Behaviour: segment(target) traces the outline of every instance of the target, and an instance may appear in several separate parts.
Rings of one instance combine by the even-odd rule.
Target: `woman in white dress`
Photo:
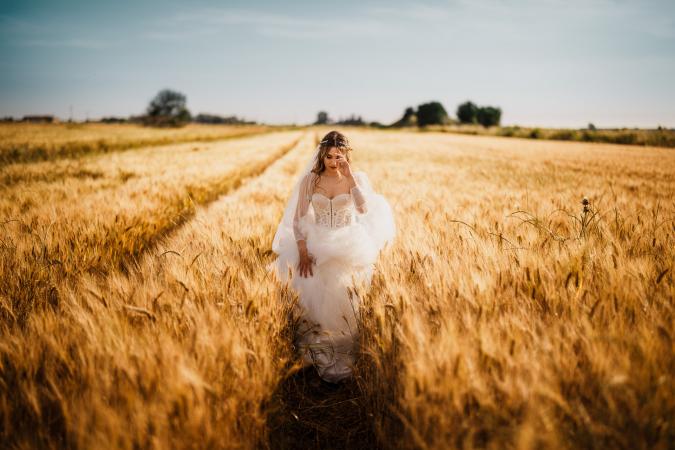
[[[346,136],[336,131],[332,131],[323,138],[296,184],[274,238],[272,249],[278,256],[274,265],[279,280],[288,281],[290,271],[291,285],[298,293],[301,322],[296,339],[296,344],[307,364],[313,363],[322,379],[336,383],[351,376],[359,330],[357,321],[360,299],[351,288],[356,285],[368,287],[379,252],[395,236],[395,226],[392,211],[385,198],[374,192],[365,173],[352,170],[350,154],[352,150]]]

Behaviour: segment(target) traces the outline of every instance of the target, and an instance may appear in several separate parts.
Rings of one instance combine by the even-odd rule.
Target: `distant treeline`
[[[241,119],[236,116],[230,116],[224,117],[212,114],[202,114],[198,114],[193,120],[193,121],[197,123],[212,124],[256,124],[256,121],[248,121]]]
[[[52,115],[26,115],[21,118],[15,118],[11,116],[7,116],[0,118],[0,122],[10,123],[17,122],[40,123],[59,123],[59,119]]]
[[[191,117],[184,123],[221,124],[230,124],[257,125],[256,121],[247,121],[236,116],[221,116],[213,114],[207,114],[201,113],[196,116]],[[148,118],[144,115],[123,117],[111,116],[107,116],[97,120],[86,120],[85,123],[93,123],[93,122],[114,124],[115,123],[131,123],[146,124],[150,125]],[[52,115],[41,115],[39,116],[25,116],[21,118],[16,118],[9,116],[0,118],[0,122],[9,123],[21,122],[30,123],[61,123],[60,120]]]
[[[330,124],[364,126],[383,128],[414,128],[421,131],[438,131],[465,134],[510,137],[588,142],[599,142],[630,145],[644,145],[666,147],[675,147],[675,130],[661,127],[654,129],[598,129],[590,122],[587,128],[574,129],[533,128],[514,126],[500,127],[502,109],[495,106],[479,106],[468,100],[457,106],[456,118],[451,118],[442,104],[437,101],[420,104],[417,108],[407,107],[399,120],[389,125],[385,125],[378,122],[365,122],[359,115],[333,122],[326,111],[320,111],[314,124],[319,125]]]
[[[181,126],[191,122],[207,124],[231,124],[256,125],[256,121],[247,121],[234,116],[223,117],[218,115],[201,113],[193,117],[187,108],[186,104],[187,100],[185,95],[179,92],[168,89],[163,89],[157,93],[155,97],[151,100],[146,110],[145,114],[139,117],[143,124],[151,126]]]
[[[530,128],[516,126],[500,127],[502,109],[495,106],[479,106],[468,100],[457,106],[455,118],[450,117],[441,102],[433,101],[406,108],[401,118],[392,124],[385,124],[375,121],[366,121],[359,115],[354,114],[334,121],[326,111],[319,111],[314,125],[329,125],[360,126],[383,129],[394,128],[414,128],[423,131],[438,131],[477,135],[481,135],[590,142],[602,142],[619,144],[675,147],[675,130],[659,127],[651,130],[641,129],[597,129],[592,123],[585,129],[564,129]],[[137,123],[153,127],[180,127],[189,123],[247,125],[257,125],[256,121],[247,121],[236,116],[223,116],[203,113],[193,116],[186,107],[186,95],[170,89],[161,89],[151,101],[143,114],[129,117],[104,117],[99,121],[105,123]],[[0,121],[5,122],[15,121],[48,123],[59,122],[53,115],[34,115],[16,119],[4,116]]]
[[[207,124],[238,124],[253,125],[258,124],[254,121],[247,121],[236,116],[223,116],[201,113],[193,117],[191,116],[187,122]],[[144,116],[133,116],[128,118],[114,117],[104,117],[99,121],[103,123],[143,123],[147,122],[147,118]]]
[[[187,101],[186,96],[180,92],[169,89],[162,89],[152,98],[143,114],[127,117],[104,117],[98,122],[107,123],[136,123],[156,127],[180,127],[190,123],[217,124],[257,125],[256,121],[247,121],[236,116],[221,116],[213,114],[201,113],[193,117],[186,105]],[[55,123],[60,121],[52,115],[32,115],[16,121],[44,123]],[[2,122],[15,122],[14,117],[3,117]]]
[[[437,101],[419,104],[416,108],[410,107],[406,108],[401,119],[389,125],[384,125],[378,122],[366,122],[359,116],[353,115],[346,119],[332,120],[326,111],[320,111],[314,124],[318,125],[335,124],[339,125],[374,126],[381,128],[424,127],[435,125],[448,125],[461,123],[474,124],[480,124],[486,127],[499,125],[501,117],[501,109],[493,106],[478,106],[469,101],[458,106],[457,113],[457,119],[451,119],[442,103]]]
[[[319,125],[333,124],[338,125],[361,126],[380,127],[384,127],[386,126],[378,122],[367,122],[363,120],[361,116],[357,116],[353,114],[349,117],[343,118],[336,120],[331,119],[329,115],[326,111],[320,111],[317,115],[317,119],[314,124]]]

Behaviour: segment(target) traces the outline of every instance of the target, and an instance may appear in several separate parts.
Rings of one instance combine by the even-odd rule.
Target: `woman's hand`
[[[345,158],[340,156],[338,160],[338,168],[344,176],[348,178],[349,180],[353,180],[354,179],[350,164],[349,163]]]
[[[304,277],[313,276],[312,266],[315,261],[313,256],[309,254],[306,249],[301,249],[299,253],[299,257],[298,270],[299,274]]]

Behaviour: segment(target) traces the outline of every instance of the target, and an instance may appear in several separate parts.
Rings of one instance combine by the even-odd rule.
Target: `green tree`
[[[317,115],[317,119],[315,123],[315,125],[323,125],[331,123],[331,120],[327,112],[323,111],[320,111]]]
[[[470,101],[466,101],[466,102],[459,105],[456,112],[458,120],[462,123],[477,123],[477,116],[479,108],[478,109],[477,105]]]
[[[435,101],[419,105],[417,111],[417,120],[418,126],[422,126],[440,124],[440,125],[448,123],[449,120],[447,112],[440,102],[435,102]]]
[[[191,116],[186,106],[186,96],[179,92],[168,89],[163,89],[153,98],[147,108],[144,123],[148,125],[161,126],[179,126],[184,125],[190,121]]]
[[[489,106],[488,106],[478,108],[477,117],[477,121],[486,128],[495,125],[499,125],[501,116],[501,109]]]
[[[391,125],[393,127],[404,127],[413,126],[417,125],[417,116],[413,107],[406,107],[403,117],[396,122]]]

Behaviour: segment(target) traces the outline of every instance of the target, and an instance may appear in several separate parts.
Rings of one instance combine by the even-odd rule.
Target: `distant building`
[[[25,115],[27,116],[23,116],[22,122],[40,123],[53,123],[58,122],[58,118],[57,120],[53,115]]]

